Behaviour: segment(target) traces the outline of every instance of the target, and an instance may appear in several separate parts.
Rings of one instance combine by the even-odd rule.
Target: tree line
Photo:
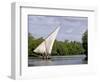
[[[87,37],[88,33],[87,31],[83,34],[82,38],[82,42],[72,41],[64,40],[66,41],[59,41],[55,40],[52,51],[51,55],[56,56],[62,56],[71,55],[86,54],[87,57],[88,55],[87,56],[88,52],[88,50],[87,46],[88,48],[88,43],[87,39],[88,35]],[[42,37],[37,39],[34,38],[31,34],[30,32],[28,35],[28,55],[31,56],[35,56],[35,53],[33,51],[40,43],[44,41],[44,39]]]

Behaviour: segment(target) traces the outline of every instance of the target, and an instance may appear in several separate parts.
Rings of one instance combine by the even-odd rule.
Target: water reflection
[[[28,61],[28,66],[45,66],[58,65],[67,65],[80,64],[87,64],[87,61],[83,59],[85,59],[85,57],[83,56],[77,56],[73,57],[56,57],[46,60],[41,59],[37,58],[29,58]]]

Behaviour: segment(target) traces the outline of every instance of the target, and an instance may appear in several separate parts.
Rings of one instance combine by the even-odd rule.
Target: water
[[[86,64],[87,62],[87,61],[83,59],[85,59],[85,55],[76,55],[74,56],[59,56],[61,57],[57,56],[53,56],[51,59],[45,60],[37,58],[29,58],[28,61],[28,66],[46,66],[59,65],[68,65],[81,64]]]

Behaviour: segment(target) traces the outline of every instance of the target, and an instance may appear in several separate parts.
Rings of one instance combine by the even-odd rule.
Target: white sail
[[[56,28],[44,41],[33,51],[37,53],[42,53],[51,54],[52,48],[55,40],[58,32],[60,28],[59,26],[58,28]]]

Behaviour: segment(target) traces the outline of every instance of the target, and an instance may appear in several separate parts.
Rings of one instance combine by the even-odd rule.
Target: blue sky
[[[82,34],[87,30],[88,26],[88,18],[86,17],[76,17],[72,16],[74,17],[68,16],[40,16],[36,15],[38,16],[33,15],[29,15],[28,18],[28,25],[29,33],[31,33],[33,37],[34,36],[36,38],[38,38],[43,37],[44,39],[55,29],[57,25],[61,25],[59,26],[61,27],[56,38],[57,40],[62,41],[66,40],[75,41],[80,41],[81,43]]]

